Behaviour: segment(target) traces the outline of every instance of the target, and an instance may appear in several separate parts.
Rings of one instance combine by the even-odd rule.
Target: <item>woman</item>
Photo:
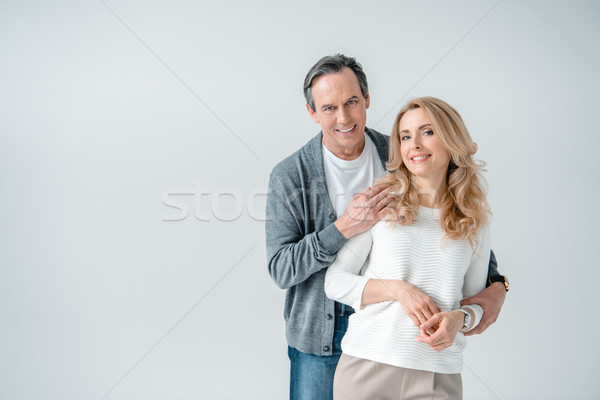
[[[397,115],[390,141],[390,152],[386,175],[377,183],[390,186],[394,196],[385,218],[368,231],[349,239],[326,274],[325,291],[330,298],[352,306],[358,311],[350,317],[349,328],[342,342],[342,353],[334,379],[334,398],[342,399],[462,398],[462,383],[460,375],[465,339],[463,333],[476,327],[484,312],[478,305],[460,307],[460,299],[476,294],[485,288],[490,250],[489,232],[487,226],[489,211],[480,174],[483,164],[472,159],[478,146],[472,141],[459,113],[444,101],[430,97],[411,100]]]

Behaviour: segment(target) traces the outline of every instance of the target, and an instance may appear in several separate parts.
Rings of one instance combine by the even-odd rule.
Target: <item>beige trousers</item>
[[[334,380],[334,400],[424,400],[461,400],[463,395],[462,390],[462,379],[460,374],[443,374],[426,371],[402,368],[353,357],[346,354],[342,354],[336,369]]]

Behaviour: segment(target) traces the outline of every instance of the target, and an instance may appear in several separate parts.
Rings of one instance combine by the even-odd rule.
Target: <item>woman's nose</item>
[[[417,148],[421,148],[422,143],[421,142],[421,137],[418,135],[416,135],[413,141],[413,147]]]

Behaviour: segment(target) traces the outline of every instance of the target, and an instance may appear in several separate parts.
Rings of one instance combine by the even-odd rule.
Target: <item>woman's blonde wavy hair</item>
[[[392,202],[387,206],[386,215],[388,221],[394,221],[403,225],[410,225],[416,217],[419,205],[418,192],[414,177],[402,160],[401,151],[400,121],[406,112],[418,108],[423,109],[431,121],[433,131],[451,155],[447,175],[447,191],[441,198],[440,225],[447,239],[466,239],[473,248],[480,228],[487,222],[490,212],[486,199],[485,182],[481,174],[486,163],[473,158],[478,146],[473,141],[459,113],[451,106],[442,100],[432,97],[421,97],[409,101],[398,114],[394,124],[390,141],[388,161],[386,165],[387,174],[375,183],[389,185],[394,195]]]

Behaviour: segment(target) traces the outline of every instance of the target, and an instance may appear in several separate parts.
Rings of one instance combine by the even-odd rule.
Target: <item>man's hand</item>
[[[388,196],[389,187],[383,186],[379,186],[374,188],[368,188],[352,198],[347,207],[344,213],[335,223],[338,230],[348,239],[367,230],[377,223],[384,215],[384,209],[391,200]]]
[[[461,305],[479,304],[483,308],[484,314],[482,319],[478,326],[465,334],[465,336],[470,336],[475,334],[479,334],[486,330],[489,326],[496,322],[503,304],[506,296],[506,292],[504,284],[501,282],[495,282],[479,293],[471,297],[462,300]]]

